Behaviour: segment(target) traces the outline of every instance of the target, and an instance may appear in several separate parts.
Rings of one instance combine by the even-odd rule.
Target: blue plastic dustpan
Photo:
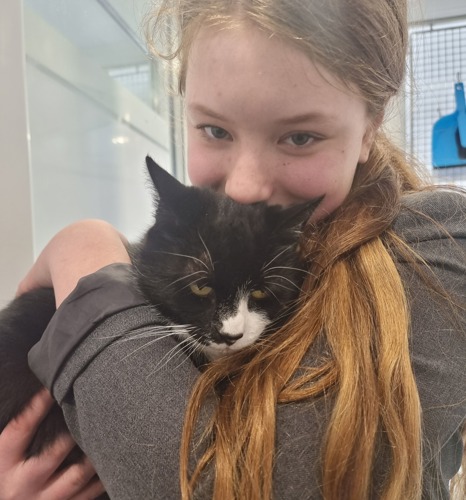
[[[455,86],[456,112],[443,117],[436,121],[433,127],[432,140],[432,146],[433,166],[437,168],[458,166],[462,166],[466,165],[466,104],[463,82],[457,82]]]

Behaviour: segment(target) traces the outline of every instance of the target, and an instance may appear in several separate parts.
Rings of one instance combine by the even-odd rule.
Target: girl
[[[325,196],[306,228],[302,249],[311,267],[298,314],[267,341],[213,364],[201,373],[189,362],[174,361],[148,378],[151,368],[173,348],[173,340],[158,341],[156,352],[143,349],[137,362],[111,364],[112,356],[134,350],[128,343],[110,345],[116,332],[130,332],[150,321],[150,313],[135,290],[128,289],[129,260],[121,236],[104,222],[86,221],[67,227],[52,240],[21,285],[20,292],[53,283],[59,308],[55,324],[31,353],[30,365],[64,408],[72,434],[91,459],[111,498],[342,499],[386,499],[449,498],[449,482],[460,468],[463,451],[462,431],[466,415],[466,339],[465,335],[466,257],[466,198],[460,193],[426,187],[402,154],[379,130],[387,103],[403,84],[407,39],[406,1],[400,0],[184,0],[166,1],[153,11],[153,50],[168,58],[177,57],[180,62],[179,88],[185,99],[188,139],[188,168],[192,183],[220,190],[238,201],[290,205],[319,196]],[[22,492],[29,478],[14,464],[0,478],[0,498],[9,498],[1,490]],[[75,338],[77,347],[61,364],[47,357],[48,350],[60,346],[60,328]],[[108,307],[107,317],[96,325],[95,302]],[[92,473],[88,471],[79,488],[85,488]],[[48,457],[36,461],[51,467],[52,459]],[[70,320],[76,308],[87,313]],[[0,459],[7,453],[0,441]]]

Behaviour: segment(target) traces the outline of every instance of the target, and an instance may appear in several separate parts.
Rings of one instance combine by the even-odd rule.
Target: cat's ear
[[[180,182],[160,166],[149,156],[146,156],[146,165],[152,181],[155,191],[155,195],[158,202],[161,202],[170,206],[176,206],[177,203],[181,196],[183,196],[188,188]]]
[[[294,231],[302,229],[304,225],[309,219],[317,207],[322,201],[325,195],[319,197],[300,204],[289,207],[281,210],[277,219],[277,229],[288,228]]]

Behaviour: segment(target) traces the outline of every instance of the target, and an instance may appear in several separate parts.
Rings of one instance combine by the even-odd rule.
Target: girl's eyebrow
[[[292,116],[280,119],[277,120],[277,123],[284,125],[290,125],[307,122],[332,123],[336,120],[336,117],[327,113],[316,111]]]
[[[317,122],[320,124],[332,124],[339,119],[337,117],[324,112],[314,111],[315,112],[304,113],[277,119],[276,123],[280,125],[293,125],[308,122]],[[187,106],[190,111],[199,112],[216,120],[223,121],[228,121],[225,117],[202,104],[198,103],[193,103]]]
[[[217,120],[226,121],[226,118],[220,114],[212,110],[201,104],[195,103],[187,106],[188,109],[192,111],[199,112]]]

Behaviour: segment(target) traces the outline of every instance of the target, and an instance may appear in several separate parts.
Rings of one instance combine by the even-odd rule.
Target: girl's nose
[[[267,202],[272,196],[273,192],[273,181],[271,169],[259,158],[239,156],[229,170],[225,185],[225,194],[236,201],[243,204],[253,203],[263,201]]]

